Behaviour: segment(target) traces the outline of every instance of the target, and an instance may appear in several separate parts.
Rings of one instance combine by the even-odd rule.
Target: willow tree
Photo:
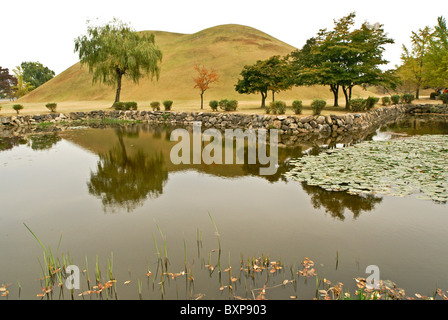
[[[146,76],[150,76],[152,81],[155,76],[158,80],[160,72],[160,68],[159,64],[162,60],[162,53],[156,45],[153,34],[141,34],[135,31],[128,25],[116,19],[115,19],[110,22],[102,26],[96,26],[88,25],[87,34],[79,37],[75,39],[75,52],[79,52],[79,57],[81,64],[86,64],[93,75],[93,82],[100,82],[110,85],[116,86],[116,92],[115,101],[119,103],[123,76],[131,79],[134,83],[138,83],[141,78]]]

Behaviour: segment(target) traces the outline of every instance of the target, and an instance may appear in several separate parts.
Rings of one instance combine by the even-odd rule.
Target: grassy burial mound
[[[235,99],[242,101],[252,101],[256,104],[261,99],[259,94],[244,95],[238,94],[234,88],[243,66],[277,55],[284,56],[296,48],[256,29],[241,25],[229,24],[209,28],[193,34],[186,34],[157,31],[142,31],[155,34],[155,41],[163,53],[160,80],[152,82],[148,77],[142,80],[137,85],[125,79],[123,83],[121,101],[130,100],[149,105],[149,101],[170,99],[175,101],[199,101],[200,96],[198,90],[194,88],[193,77],[197,74],[193,67],[197,64],[215,69],[219,76],[219,82],[213,85],[211,89],[207,91],[204,97],[204,105],[208,107],[208,101],[226,98]],[[49,101],[63,102],[76,101],[114,101],[114,88],[101,84],[92,84],[92,77],[88,72],[88,68],[77,63],[19,100],[25,103],[45,103]],[[315,86],[317,87],[299,87],[276,95],[276,99],[292,100],[299,98],[304,100],[318,98],[330,99],[332,95],[327,87]],[[355,94],[366,95],[360,88]]]

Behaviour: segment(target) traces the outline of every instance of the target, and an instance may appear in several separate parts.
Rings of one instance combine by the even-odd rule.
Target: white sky
[[[345,0],[322,1],[314,0],[303,1],[295,0],[228,0],[224,1],[202,0],[157,0],[79,0],[75,1],[47,0],[22,0],[20,1],[2,1],[0,5],[1,18],[0,27],[3,31],[0,38],[0,66],[9,68],[10,72],[23,61],[38,61],[53,70],[58,74],[78,61],[74,48],[74,38],[86,33],[86,20],[98,18],[102,21],[109,21],[114,17],[130,23],[136,31],[149,30],[157,30],[184,33],[194,33],[213,26],[232,23],[246,25],[260,30],[297,48],[301,48],[307,39],[315,35],[320,28],[332,28],[334,19],[338,19],[353,11],[357,13],[356,22],[358,26],[365,21],[382,23],[389,36],[395,40],[395,44],[386,46],[385,58],[391,62],[389,68],[399,64],[402,43],[408,45],[411,32],[428,25],[432,26],[436,25],[438,16],[442,15],[448,19],[448,0],[439,0],[423,1],[416,5],[412,1],[394,0],[359,1]]]

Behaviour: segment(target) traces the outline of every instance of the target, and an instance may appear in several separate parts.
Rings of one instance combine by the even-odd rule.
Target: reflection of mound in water
[[[382,202],[382,198],[369,194],[360,196],[358,195],[352,195],[345,192],[337,192],[325,190],[318,186],[314,186],[308,185],[304,182],[302,182],[302,188],[307,194],[311,196],[311,203],[315,209],[319,209],[322,207],[333,217],[342,221],[346,219],[344,214],[346,209],[350,210],[353,214],[353,218],[356,220],[363,211],[372,211],[376,205]]]
[[[56,133],[45,133],[47,134],[43,134],[31,135],[30,138],[31,144],[31,148],[34,150],[45,150],[50,149],[60,141],[63,139]]]
[[[149,156],[140,148],[133,156],[128,154],[123,139],[124,132],[119,128],[116,132],[120,143],[106,153],[100,154],[96,173],[92,172],[90,180],[87,184],[90,193],[101,198],[105,211],[109,208],[113,211],[117,208],[125,208],[128,212],[132,211],[138,206],[142,205],[146,197],[155,198],[162,194],[164,185],[168,178],[168,172],[164,164],[164,159],[162,153]]]

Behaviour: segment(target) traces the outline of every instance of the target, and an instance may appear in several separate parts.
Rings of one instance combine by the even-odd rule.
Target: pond
[[[293,144],[281,145],[278,150],[279,166],[276,175],[264,176],[259,174],[260,164],[207,164],[175,165],[170,161],[170,151],[177,142],[169,140],[173,128],[143,124],[97,128],[80,127],[59,131],[52,130],[0,137],[0,284],[8,294],[4,299],[252,299],[263,293],[266,299],[312,299],[317,295],[315,278],[301,277],[296,273],[304,268],[303,261],[312,260],[319,287],[341,282],[345,291],[353,294],[357,288],[354,278],[367,277],[366,268],[372,265],[378,266],[381,279],[393,281],[411,297],[416,293],[431,297],[437,289],[448,290],[448,257],[446,248],[448,227],[447,203],[420,199],[413,195],[398,197],[390,195],[368,194],[359,195],[329,191],[284,176],[291,169],[289,160],[320,154],[328,148],[345,148],[361,141],[393,140],[412,135],[446,135],[448,131],[447,120],[443,118],[415,117],[404,119],[357,137],[316,139],[300,138]],[[80,268],[80,288],[72,291],[58,288],[56,282],[46,295],[42,293],[46,274],[45,262],[50,256]],[[102,285],[113,283],[111,288],[99,293],[96,277],[100,278]]]

